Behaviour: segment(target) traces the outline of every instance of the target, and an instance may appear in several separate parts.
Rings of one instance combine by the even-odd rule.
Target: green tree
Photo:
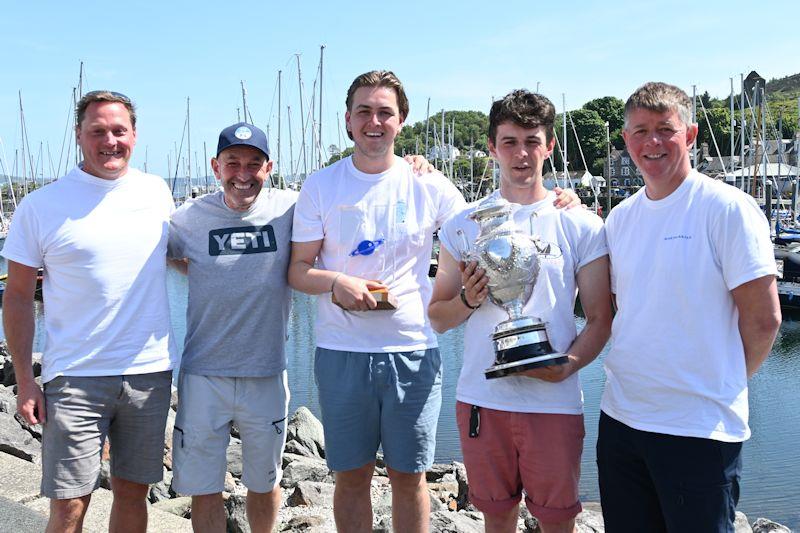
[[[722,107],[713,107],[704,111],[701,107],[697,111],[698,137],[696,142],[698,146],[703,143],[707,144],[709,148],[709,153],[711,156],[726,155],[730,155],[730,114],[729,109]],[[722,154],[718,154],[714,146],[714,139],[715,139]]]
[[[580,109],[569,112],[567,126],[567,143],[569,170],[592,170],[595,166],[595,161],[604,157],[606,153],[606,134],[605,121],[595,110]],[[555,151],[555,157],[556,167],[561,169],[563,164],[559,150]],[[560,142],[563,138],[563,133],[561,129],[562,119],[558,118],[556,122],[559,126],[557,130]],[[580,154],[581,149],[586,162],[586,167]],[[574,123],[574,131],[571,124]],[[580,148],[577,144],[580,140]]]

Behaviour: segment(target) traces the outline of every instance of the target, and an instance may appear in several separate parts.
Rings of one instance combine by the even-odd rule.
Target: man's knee
[[[73,525],[81,523],[86,512],[91,498],[91,494],[80,497],[64,499],[50,499],[50,521],[59,524],[67,526],[71,524]]]
[[[411,473],[397,471],[387,466],[387,472],[393,491],[415,491],[426,487],[425,472]]]
[[[346,490],[353,490],[368,489],[370,485],[374,470],[375,462],[370,462],[358,468],[349,470],[336,472],[336,487]]]
[[[149,488],[149,485],[134,482],[117,477],[112,476],[111,481],[112,490],[115,498],[132,502],[137,501],[143,501],[147,496]]]

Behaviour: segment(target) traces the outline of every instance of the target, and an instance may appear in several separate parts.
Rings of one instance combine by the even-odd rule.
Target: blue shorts
[[[407,473],[425,472],[433,464],[436,431],[441,404],[442,363],[438,348],[408,352],[382,353],[359,353],[316,348],[315,371],[325,439],[326,457],[329,468],[334,471],[352,470],[374,461],[379,445],[383,448],[385,463],[392,469]]]
[[[602,509],[606,532],[675,532],[734,533],[735,508],[739,497],[739,481],[741,470],[741,442],[731,443],[702,438],[676,436],[633,429],[601,412],[597,446],[598,474]]]

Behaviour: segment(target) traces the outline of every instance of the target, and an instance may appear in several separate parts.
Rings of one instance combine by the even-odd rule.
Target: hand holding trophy
[[[568,358],[563,354],[554,352],[547,335],[545,325],[539,318],[524,316],[522,310],[532,294],[539,272],[541,256],[560,255],[557,245],[543,242],[517,229],[509,220],[512,209],[511,203],[500,197],[492,197],[481,203],[469,217],[480,225],[480,232],[474,244],[462,259],[466,261],[476,261],[479,268],[484,270],[488,279],[488,297],[492,303],[501,307],[507,312],[509,318],[496,326],[492,337],[495,353],[495,364],[485,371],[485,378],[492,379],[535,368],[566,363]]]

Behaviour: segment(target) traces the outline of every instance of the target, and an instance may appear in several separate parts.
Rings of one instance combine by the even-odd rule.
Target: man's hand
[[[30,425],[40,424],[44,424],[46,420],[45,398],[41,389],[35,381],[24,383],[18,383],[17,388],[17,411]]]
[[[582,205],[580,198],[577,195],[573,189],[563,189],[557,186],[553,188],[553,190],[557,196],[557,197],[553,204],[556,208],[560,209],[564,208],[569,209]]]
[[[346,310],[355,311],[368,311],[377,307],[377,302],[374,297],[370,294],[369,290],[385,290],[389,288],[379,281],[367,280],[347,275],[342,273],[337,276],[333,284],[332,292],[340,306]]]
[[[489,279],[484,270],[478,267],[476,261],[472,261],[468,263],[462,261],[458,263],[461,273],[462,285],[465,289],[465,297],[469,305],[473,307],[478,307],[485,301],[488,296],[488,285]]]
[[[521,372],[519,374],[527,377],[534,378],[553,383],[560,382],[566,379],[578,370],[577,360],[572,356],[568,355],[567,363],[537,368]]]
[[[414,172],[419,175],[434,172],[438,170],[422,155],[406,155],[404,158],[405,161],[411,165]]]

